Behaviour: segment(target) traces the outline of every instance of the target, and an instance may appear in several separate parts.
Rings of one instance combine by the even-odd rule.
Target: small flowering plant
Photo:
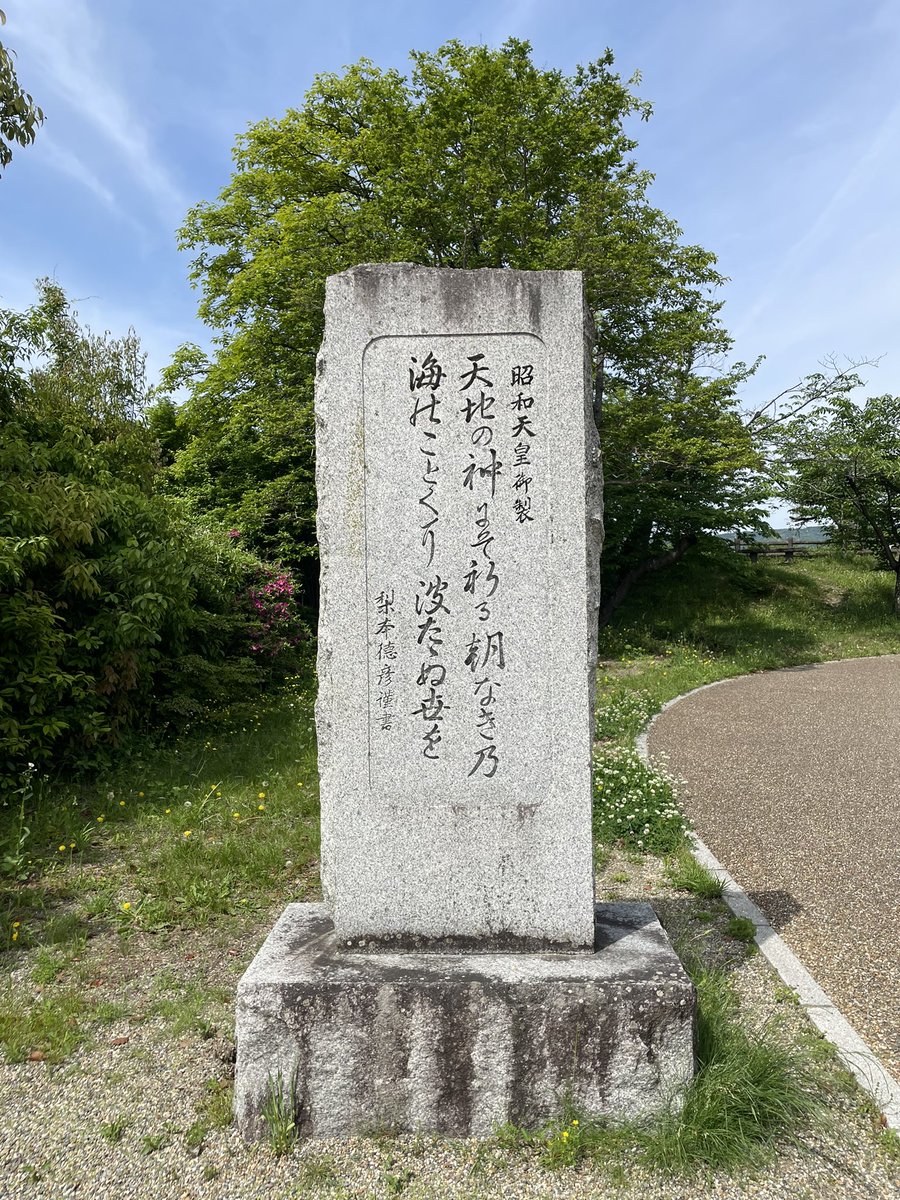
[[[639,689],[624,689],[598,699],[596,718],[596,737],[600,740],[611,740],[627,736],[636,736],[647,724],[659,707],[658,703],[647,691]]]
[[[581,1124],[578,1118],[574,1118],[560,1128],[549,1131],[546,1138],[543,1159],[544,1165],[553,1168],[575,1166],[583,1156],[586,1149]]]
[[[595,755],[593,769],[594,808],[593,813],[594,837],[606,845],[618,844],[634,852],[661,855],[672,853],[684,843],[688,826],[676,803],[674,781],[667,773],[648,766],[633,747],[620,747],[602,750]]]

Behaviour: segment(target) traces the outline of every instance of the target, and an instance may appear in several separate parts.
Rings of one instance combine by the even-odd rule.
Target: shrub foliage
[[[37,304],[26,313],[0,312],[0,792],[19,791],[23,779],[60,764],[90,766],[127,728],[154,720],[184,719],[287,666],[302,632],[292,604],[292,582],[283,574],[277,612],[254,607],[253,597],[269,587],[267,568],[212,525],[198,524],[181,505],[158,494],[159,446],[140,414],[146,398],[143,355],[133,332],[119,339],[82,330],[59,287],[44,281]]]

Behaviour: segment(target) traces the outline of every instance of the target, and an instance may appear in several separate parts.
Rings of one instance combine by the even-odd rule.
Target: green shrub
[[[133,332],[120,339],[83,332],[60,289],[45,281],[37,304],[26,313],[0,312],[0,799],[8,809],[14,796],[24,813],[40,777],[61,766],[72,769],[95,767],[126,729],[156,721],[182,723],[209,706],[241,698],[295,667],[296,649],[306,632],[298,618],[292,580],[238,549],[237,540],[211,525],[198,525],[191,513],[156,490],[161,471],[158,444],[140,414],[146,394],[141,350]],[[278,580],[277,596],[266,592]]]

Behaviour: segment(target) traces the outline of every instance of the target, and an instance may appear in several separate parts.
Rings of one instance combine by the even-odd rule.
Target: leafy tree
[[[0,43],[0,171],[10,163],[12,156],[12,144],[26,146],[34,141],[37,129],[44,119],[43,110],[35,105],[32,97],[22,89],[18,81],[11,52]],[[0,26],[7,22],[4,12],[0,9]]]
[[[366,261],[410,261],[444,268],[582,269],[595,322],[596,406],[607,464],[609,533],[605,563],[612,594],[620,597],[639,575],[675,559],[705,530],[762,521],[758,488],[749,481],[759,462],[753,438],[736,415],[734,394],[748,367],[721,368],[732,343],[719,321],[715,291],[722,282],[711,253],[682,243],[678,225],[648,201],[649,174],[638,169],[625,122],[651,113],[614,71],[611,52],[569,75],[533,65],[529,43],[511,39],[497,50],[450,41],[435,53],[413,52],[410,78],[362,60],[342,74],[318,75],[302,107],[253,126],[237,141],[234,176],[217,201],[193,207],[181,233],[182,246],[195,252],[191,277],[202,288],[201,315],[218,332],[215,356],[208,361],[193,347],[184,347],[168,378],[170,390],[187,384],[191,395],[176,419],[189,440],[174,460],[173,481],[200,507],[235,521],[259,550],[290,562],[315,553],[312,395],[326,275]]]
[[[894,611],[900,617],[900,397],[882,395],[856,403],[850,394],[859,380],[853,375],[846,377],[826,402],[786,422],[773,436],[780,457],[784,494],[800,523],[816,522],[827,528],[838,545],[871,552],[884,568],[895,572]]]

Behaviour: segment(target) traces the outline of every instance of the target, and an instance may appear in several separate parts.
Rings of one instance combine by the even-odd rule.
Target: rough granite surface
[[[590,762],[602,505],[599,454],[592,410],[582,280],[580,272],[456,271],[395,264],[357,267],[327,280],[325,338],[318,362],[316,391],[318,528],[322,567],[317,720],[322,814],[322,877],[339,937],[411,945],[440,940],[504,949],[587,948],[593,939]]]
[[[567,1097],[586,1115],[639,1117],[660,1111],[683,1089],[693,1073],[693,988],[649,904],[597,904],[595,951],[545,954],[406,952],[347,949],[336,935],[326,905],[290,904],[238,986],[236,1035],[235,1113],[240,1131],[249,1139],[263,1132],[261,1112],[274,1089],[288,1099],[299,1133],[316,1136],[350,1136],[378,1129],[438,1132],[455,1136],[485,1136],[504,1121],[534,1127],[555,1117]]]

